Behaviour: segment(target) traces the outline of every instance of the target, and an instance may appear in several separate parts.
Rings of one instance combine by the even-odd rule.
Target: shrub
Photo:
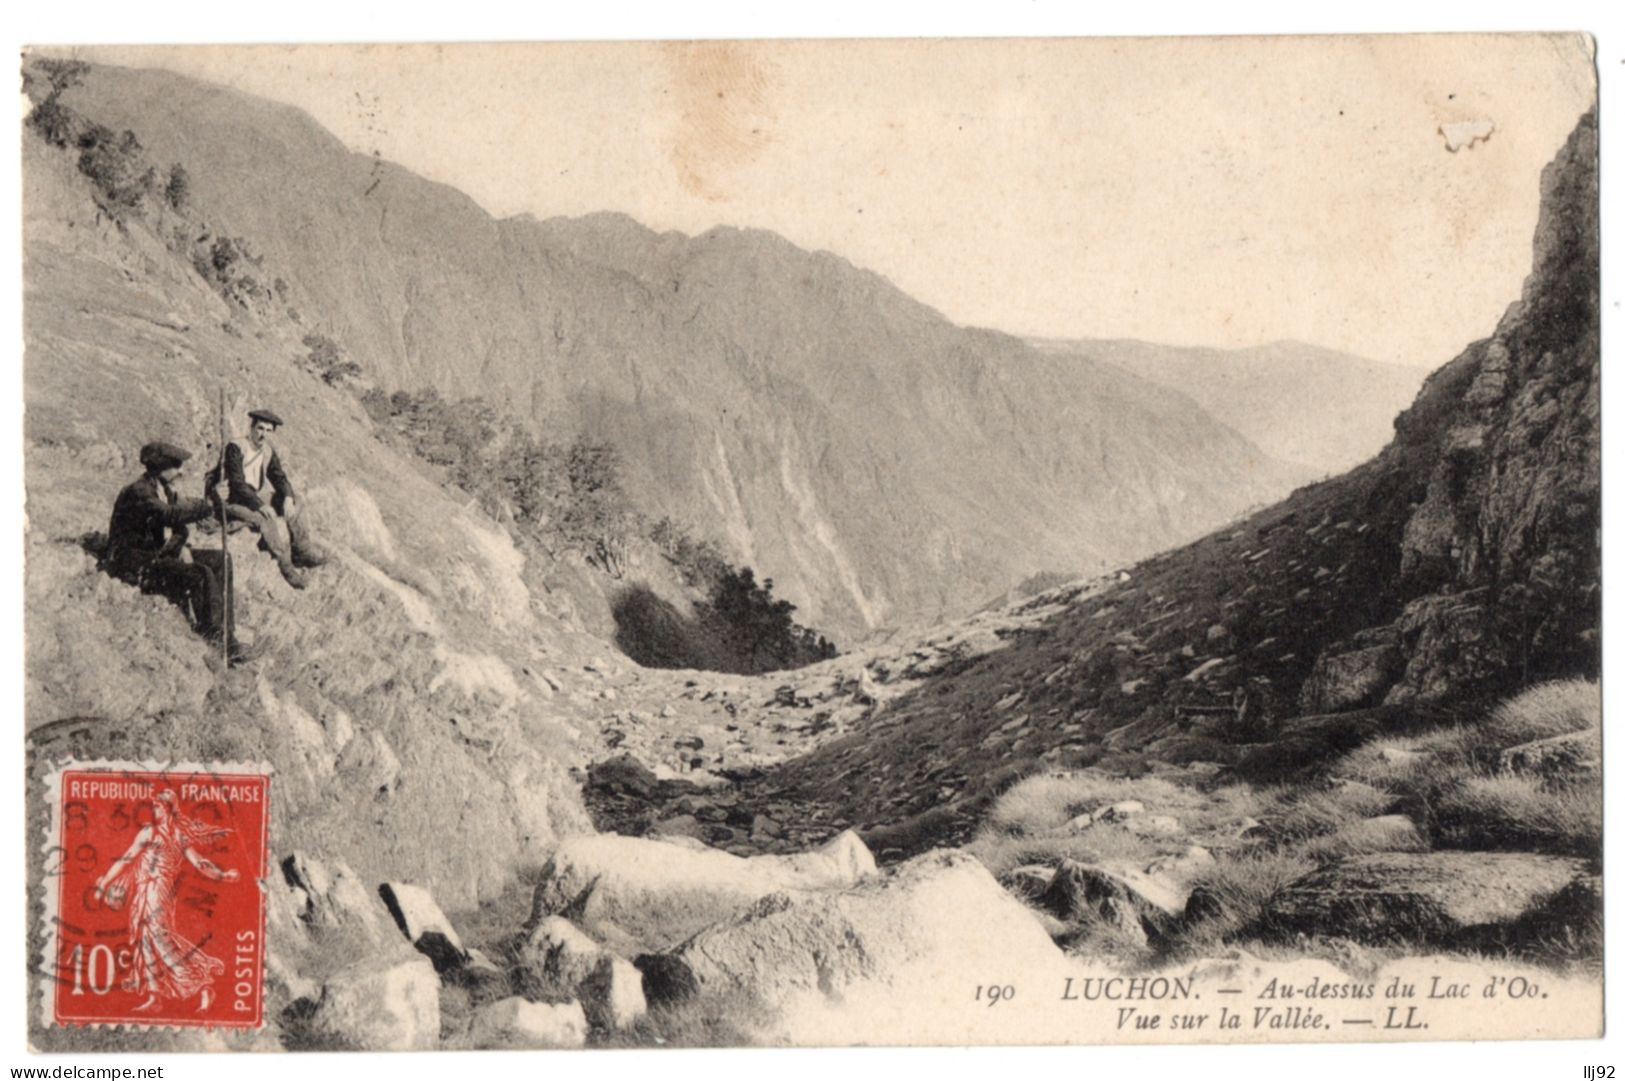
[[[164,189],[165,200],[171,208],[177,211],[184,211],[190,203],[191,195],[190,176],[181,163],[175,163],[171,167]]]
[[[308,334],[301,341],[309,351],[304,360],[306,367],[330,386],[341,386],[347,381],[360,375],[362,370],[359,364],[345,357],[342,347],[330,338],[320,334]]]
[[[158,188],[157,171],[146,163],[142,146],[133,132],[128,130],[118,134],[102,125],[91,125],[79,133],[77,143],[80,153],[78,160],[78,169],[94,183],[105,208],[117,218],[139,208],[143,200]]]

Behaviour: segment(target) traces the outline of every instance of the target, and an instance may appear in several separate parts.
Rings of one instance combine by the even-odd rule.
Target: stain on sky
[[[770,70],[749,45],[722,42],[674,44],[665,48],[675,113],[669,155],[678,179],[686,191],[707,201],[722,202],[731,198],[730,184],[734,177],[753,162],[772,140],[771,125],[775,117],[769,101]]]

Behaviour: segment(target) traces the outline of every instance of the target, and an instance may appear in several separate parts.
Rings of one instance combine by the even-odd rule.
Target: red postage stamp
[[[262,881],[265,876],[270,777],[265,767],[232,765],[170,767],[102,762],[65,766],[52,777],[46,861],[46,967],[51,977],[42,993],[48,1023],[60,1025],[107,1024],[257,1028],[262,1024],[265,927]]]

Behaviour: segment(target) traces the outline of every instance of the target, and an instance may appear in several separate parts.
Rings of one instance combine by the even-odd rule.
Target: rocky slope
[[[1587,115],[1542,179],[1543,209],[1525,288],[1493,333],[1432,375],[1396,424],[1396,437],[1376,459],[1186,547],[1148,559],[1113,581],[1052,591],[1028,603],[1045,618],[1010,631],[1006,642],[927,678],[845,724],[848,735],[751,781],[742,804],[797,806],[802,825],[857,826],[895,844],[897,855],[966,835],[992,795],[1014,778],[1046,767],[1091,765],[1134,772],[1153,762],[1217,761],[1255,778],[1290,776],[1383,731],[1408,730],[1479,710],[1485,702],[1545,678],[1598,674],[1600,600],[1599,373],[1595,117]]]
[[[1046,352],[1105,360],[1154,383],[1188,394],[1204,411],[1241,433],[1272,457],[1306,467],[1308,480],[1344,471],[1377,454],[1392,436],[1394,417],[1412,401],[1426,373],[1419,370],[1380,362],[1303,343],[1284,341],[1247,349],[1228,350],[1166,346],[1127,340],[1045,340],[1033,343]]]
[[[579,432],[615,442],[626,456],[632,492],[652,517],[669,514],[716,538],[802,609],[804,620],[846,646],[878,627],[966,610],[1039,570],[1089,572],[1175,544],[1283,492],[1295,476],[1185,399],[1090,358],[1051,358],[1006,335],[957,327],[879,278],[827,253],[804,252],[774,234],[720,227],[697,237],[656,233],[611,213],[574,220],[492,219],[460,193],[343,147],[298,111],[159,72],[97,67],[62,100],[114,129],[133,129],[158,163],[183,162],[216,231],[249,238],[304,325],[333,337],[379,386],[481,395],[522,412],[544,433]]]

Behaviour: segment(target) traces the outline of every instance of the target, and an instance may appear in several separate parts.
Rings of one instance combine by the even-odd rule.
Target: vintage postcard
[[[1598,1038],[1603,1027],[1598,134],[1593,40],[1570,33],[1361,37],[695,42],[521,45],[31,47],[22,54],[26,767],[28,1047],[35,1052],[531,1050],[581,1048],[1317,1043]]]

